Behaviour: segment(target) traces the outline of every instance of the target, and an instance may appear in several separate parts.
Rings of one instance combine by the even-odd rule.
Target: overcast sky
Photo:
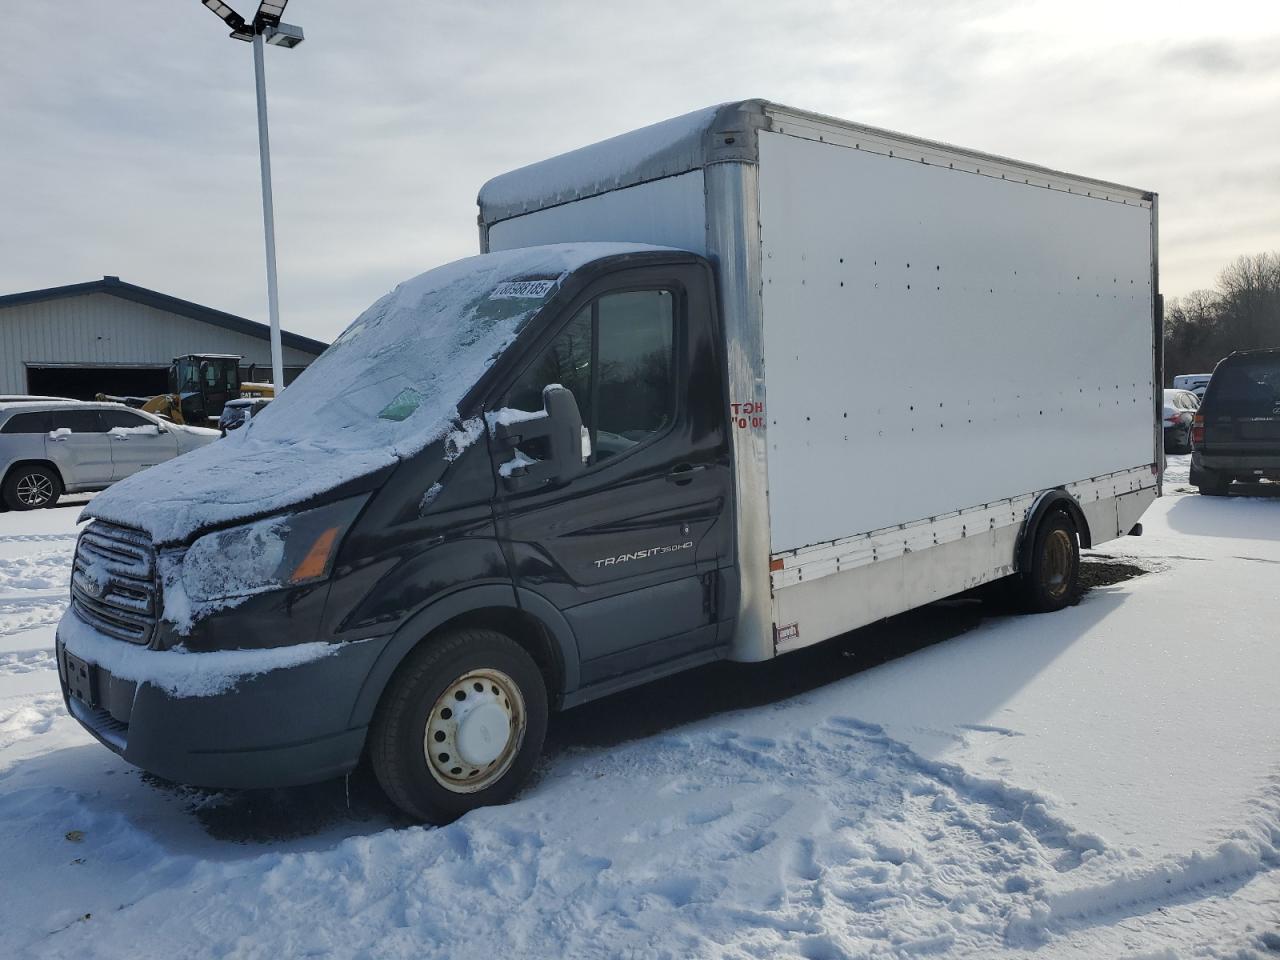
[[[307,41],[295,50],[266,49],[283,327],[327,340],[399,280],[477,250],[475,192],[493,174],[712,103],[758,97],[1160,192],[1162,287],[1172,297],[1212,283],[1219,269],[1238,254],[1280,249],[1280,5],[1274,2],[980,2],[927,4],[648,0],[642,3],[558,2],[531,3],[291,0],[285,20],[303,25]],[[111,275],[254,319],[267,319],[251,47],[234,40],[199,0],[31,0],[9,11],[0,47],[0,294]],[[231,0],[247,18],[257,6]]]

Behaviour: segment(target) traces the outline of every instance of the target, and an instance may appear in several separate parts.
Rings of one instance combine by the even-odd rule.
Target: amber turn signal
[[[303,559],[293,571],[289,579],[292,584],[321,577],[326,573],[328,563],[337,541],[340,528],[334,525],[321,532]]]

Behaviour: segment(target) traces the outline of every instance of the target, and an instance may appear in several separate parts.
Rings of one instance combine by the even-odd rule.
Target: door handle
[[[700,472],[707,469],[706,465],[693,465],[685,463],[675,465],[666,476],[666,481],[679,485],[686,485],[691,482],[695,473]]]

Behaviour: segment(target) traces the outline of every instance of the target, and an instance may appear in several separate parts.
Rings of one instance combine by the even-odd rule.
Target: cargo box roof
[[[486,182],[479,193],[480,220],[486,226],[520,215],[701,168],[712,162],[758,160],[758,130],[782,132],[918,162],[942,165],[952,169],[1130,204],[1149,204],[1151,192],[1100,180],[1080,177],[1010,159],[839,120],[758,99],[751,99],[713,106],[648,126],[502,174]]]

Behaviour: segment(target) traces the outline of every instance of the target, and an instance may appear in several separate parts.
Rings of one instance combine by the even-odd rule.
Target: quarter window
[[[592,462],[599,462],[622,453],[666,429],[675,417],[674,362],[674,296],[670,290],[646,290],[604,295],[579,311],[531,368],[526,371],[508,395],[507,406],[528,411],[542,409],[541,389],[550,384],[561,384],[573,393],[591,440]]]
[[[120,410],[102,410],[101,416],[107,430],[115,428],[129,428],[154,425],[151,421],[139,415]]]

